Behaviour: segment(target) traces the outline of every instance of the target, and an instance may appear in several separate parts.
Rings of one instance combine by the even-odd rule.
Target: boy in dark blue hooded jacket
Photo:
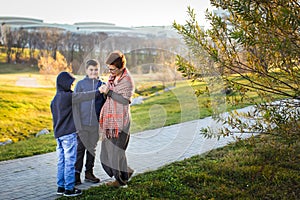
[[[58,159],[57,164],[57,187],[58,185],[57,193],[58,195],[71,196],[76,196],[82,194],[81,190],[75,188],[75,168],[77,145],[76,132],[76,128],[74,123],[73,114],[73,105],[95,98],[95,95],[100,95],[99,91],[94,90],[89,92],[75,93],[70,89],[75,79],[70,73],[66,72],[61,72],[57,77],[56,83],[56,87],[57,91],[52,101],[50,106],[53,120],[53,125],[54,135],[56,139],[57,145],[56,150]]]

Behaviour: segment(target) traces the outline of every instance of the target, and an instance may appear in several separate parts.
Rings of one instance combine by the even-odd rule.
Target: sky
[[[73,24],[77,22],[103,22],[112,23],[118,26],[130,27],[143,26],[165,26],[172,25],[175,19],[176,23],[184,24],[187,17],[187,7],[189,6],[195,10],[196,17],[200,25],[206,26],[204,14],[206,9],[212,10],[209,0],[80,0],[82,1],[74,0],[0,0],[1,9],[0,10],[0,16],[27,17],[43,20],[44,23]]]

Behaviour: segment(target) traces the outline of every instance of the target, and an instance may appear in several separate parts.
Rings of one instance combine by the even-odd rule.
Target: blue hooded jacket
[[[87,92],[73,93],[71,87],[75,79],[70,73],[66,72],[62,72],[57,76],[56,85],[56,94],[51,102],[50,106],[53,120],[53,127],[55,139],[56,138],[69,134],[76,132],[76,129],[74,121],[73,113],[73,109],[81,102],[90,100],[95,98],[96,93],[97,95],[101,94],[95,90]]]
[[[50,106],[53,120],[53,127],[55,139],[62,136],[76,132],[75,124],[74,123],[72,112],[72,93],[71,86],[75,79],[70,73],[66,72],[62,72],[57,76],[56,85],[56,94],[51,102]]]

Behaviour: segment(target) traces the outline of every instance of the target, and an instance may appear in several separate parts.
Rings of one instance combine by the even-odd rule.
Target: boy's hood
[[[71,86],[75,79],[75,77],[69,73],[67,72],[61,72],[57,77],[56,85],[57,89],[57,91],[69,91],[71,90]]]

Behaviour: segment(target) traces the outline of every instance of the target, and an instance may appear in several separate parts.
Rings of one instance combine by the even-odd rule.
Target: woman
[[[127,186],[128,179],[132,176],[133,170],[128,167],[125,153],[129,141],[130,135],[129,131],[130,127],[130,106],[131,100],[134,90],[134,85],[133,80],[126,66],[126,59],[124,54],[118,50],[110,53],[106,60],[110,74],[107,85],[102,85],[99,90],[106,95],[107,99],[101,110],[99,124],[100,122],[100,135],[102,139],[100,159],[103,167],[105,171],[110,177],[114,176],[115,180],[107,183],[108,186],[120,187],[121,186]]]

